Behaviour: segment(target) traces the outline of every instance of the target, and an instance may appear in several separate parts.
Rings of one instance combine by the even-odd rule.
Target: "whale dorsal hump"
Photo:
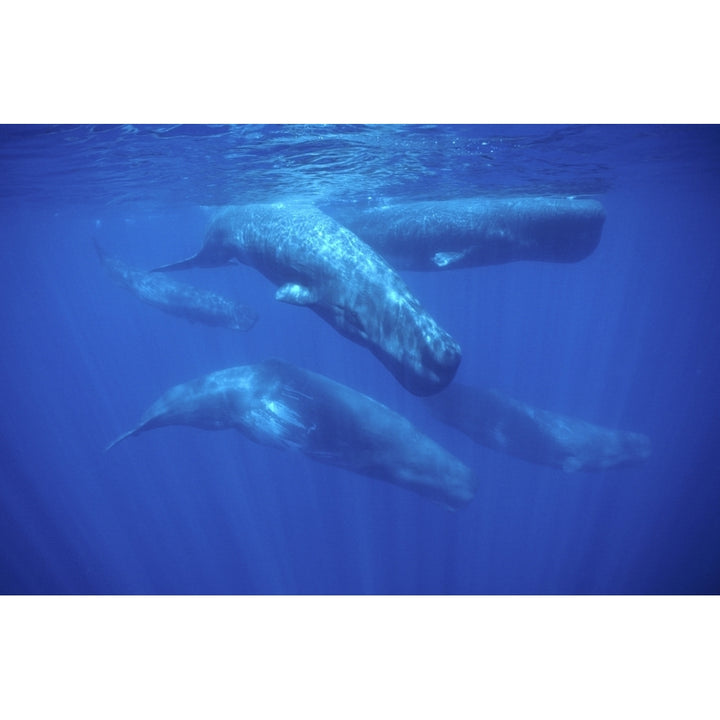
[[[317,300],[317,293],[303,285],[292,283],[287,283],[278,288],[275,296],[276,300],[292,304],[304,306],[314,304]]]

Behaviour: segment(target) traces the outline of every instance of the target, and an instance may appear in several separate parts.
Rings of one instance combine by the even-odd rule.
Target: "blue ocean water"
[[[0,268],[2,322],[0,446],[0,590],[7,594],[250,594],[510,594],[718,593],[720,583],[720,129],[702,126],[293,126],[0,126],[0,208],[4,255]],[[248,334],[195,325],[148,307],[108,279],[94,251],[93,238],[134,266],[149,268],[186,257],[199,249],[211,210],[221,205],[303,198],[328,208],[362,208],[390,202],[488,195],[568,195],[600,199],[608,212],[600,243],[593,255],[575,264],[521,262],[442,273],[401,273],[415,295],[463,347],[457,381],[500,390],[529,404],[605,426],[648,434],[654,454],[642,466],[572,474],[497,454],[434,420],[368,351],[347,341],[313,313],[274,301],[274,287],[251,267],[188,270],[181,279],[256,307],[261,318]],[[104,452],[107,443],[136,424],[142,413],[166,388],[218,369],[262,360],[274,356],[331,377],[375,398],[402,414],[476,471],[482,481],[473,503],[453,513],[400,488],[254,443],[234,432],[172,427],[149,432]]]

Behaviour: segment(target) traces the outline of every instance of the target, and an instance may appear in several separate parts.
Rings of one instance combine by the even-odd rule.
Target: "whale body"
[[[477,443],[532,463],[561,468],[567,472],[605,470],[609,468],[642,463],[651,454],[651,442],[645,434],[605,428],[584,421],[530,406],[496,391],[455,383],[440,395],[426,399],[426,405],[435,417],[464,433]]]
[[[451,381],[461,360],[460,346],[423,308],[394,269],[356,235],[313,206],[292,206],[262,204],[225,208],[211,224],[201,250],[189,259],[155,269],[160,272],[198,267],[212,267],[237,262],[254,267],[277,286],[276,299],[283,302],[309,307],[344,336],[371,351],[409,391],[422,396],[437,392]]]
[[[172,425],[188,425],[208,430],[235,429],[255,442],[273,447],[298,451],[314,460],[395,484],[418,493],[450,508],[457,508],[469,502],[475,494],[477,481],[472,472],[458,460],[415,428],[407,419],[367,396],[323,376],[278,360],[268,360],[261,363],[222,370],[171,388],[149,407],[137,426],[110,444],[109,449],[124,439],[155,428]]]
[[[503,198],[476,198],[404,203],[369,209],[359,212],[346,208],[328,212],[354,232],[398,269],[429,271],[447,270],[525,260],[556,262],[576,262],[590,255],[598,244],[605,218],[605,210],[597,200],[543,197],[507,197]]]
[[[212,292],[196,288],[190,285],[174,281],[164,276],[141,271],[106,253],[96,239],[95,247],[102,263],[111,278],[119,285],[127,289],[143,302],[165,312],[190,321],[241,331],[249,331],[257,321],[258,315],[254,308],[238,303]]]

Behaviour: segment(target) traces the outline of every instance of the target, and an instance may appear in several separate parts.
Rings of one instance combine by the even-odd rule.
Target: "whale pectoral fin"
[[[448,267],[459,262],[469,253],[466,249],[465,251],[447,252],[438,252],[433,255],[432,260],[433,264],[440,268]]]
[[[303,285],[292,283],[288,283],[278,288],[275,295],[276,300],[292,304],[303,306],[311,305],[317,302],[317,293]]]

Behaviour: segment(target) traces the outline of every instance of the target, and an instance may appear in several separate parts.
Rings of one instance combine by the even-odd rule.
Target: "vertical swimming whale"
[[[356,235],[315,207],[261,204],[225,208],[210,225],[202,248],[196,255],[186,260],[155,269],[160,271],[219,266],[233,261],[253,266],[278,287],[275,297],[280,301],[309,307],[345,337],[369,349],[411,393],[426,395],[439,391],[451,381],[461,360],[460,346],[423,308],[394,269]]]

